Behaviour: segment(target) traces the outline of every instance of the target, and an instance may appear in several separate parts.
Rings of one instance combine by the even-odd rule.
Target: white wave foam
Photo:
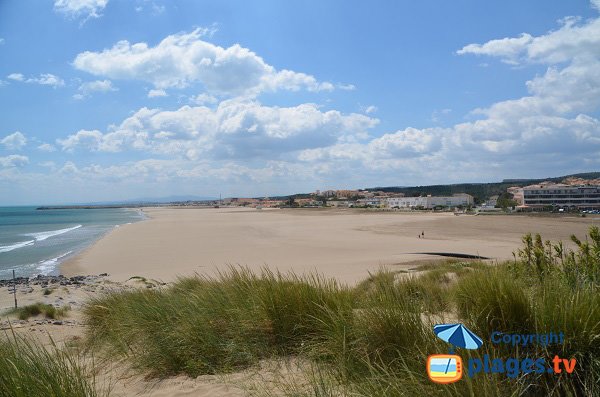
[[[28,240],[30,241],[26,241],[17,243],[10,245],[4,246],[0,246],[0,253],[7,252],[20,248],[34,244],[35,240]]]
[[[61,259],[72,253],[74,251],[69,251],[57,257],[39,262],[38,261],[38,265],[37,269],[41,274],[46,275],[50,274],[52,271],[56,269],[56,266],[60,259]]]
[[[35,233],[31,233],[25,234],[23,235],[34,237],[36,242],[37,241],[42,241],[47,239],[51,237],[66,233],[79,228],[83,226],[82,225],[79,225],[69,228],[62,229],[50,231]]]

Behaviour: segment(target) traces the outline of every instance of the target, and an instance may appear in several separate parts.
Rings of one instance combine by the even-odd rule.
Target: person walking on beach
[[[421,236],[421,238],[424,238],[424,231],[422,231]]]

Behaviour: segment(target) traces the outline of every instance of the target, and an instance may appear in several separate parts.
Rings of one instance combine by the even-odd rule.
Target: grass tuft
[[[57,308],[51,305],[42,303],[36,303],[30,305],[15,309],[8,312],[8,314],[16,314],[20,320],[26,320],[30,318],[35,316],[42,315],[49,319],[58,319],[64,317],[70,309],[69,305],[59,308]]]
[[[0,340],[0,396],[22,397],[39,396],[70,397],[90,397],[103,396],[107,394],[96,389],[93,376],[73,355],[59,349],[54,345],[48,349],[28,339],[6,335],[7,338]]]

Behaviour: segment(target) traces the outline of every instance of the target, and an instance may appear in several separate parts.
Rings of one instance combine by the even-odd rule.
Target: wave
[[[60,259],[61,259],[72,253],[74,251],[69,251],[57,257],[39,262],[38,261],[38,265],[37,269],[41,274],[46,275],[47,275],[57,268],[56,267],[56,266]]]
[[[12,245],[0,246],[0,253],[7,252],[20,248],[34,244],[35,240],[28,240],[30,241],[25,241],[13,244]]]
[[[25,234],[23,235],[34,237],[36,242],[37,241],[42,241],[47,239],[51,237],[66,233],[79,228],[83,226],[82,225],[79,225],[69,228],[62,229],[50,231],[41,232],[37,233],[31,233]]]

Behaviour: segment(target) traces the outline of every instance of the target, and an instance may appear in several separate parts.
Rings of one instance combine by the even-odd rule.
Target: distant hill
[[[127,205],[150,204],[158,204],[173,203],[193,201],[206,201],[217,200],[217,198],[211,197],[187,195],[176,195],[178,196],[154,197],[148,197],[125,200],[91,202],[71,203],[67,205],[84,206],[116,206]]]
[[[368,191],[379,191],[399,193],[403,193],[407,196],[431,195],[436,196],[452,195],[458,193],[467,193],[474,197],[476,202],[481,202],[494,195],[501,195],[505,193],[507,188],[513,186],[525,186],[545,181],[560,182],[567,178],[595,179],[600,177],[600,172],[588,172],[557,177],[553,177],[537,179],[506,179],[501,182],[491,183],[468,183],[444,185],[431,185],[408,187],[379,187],[367,188]]]

